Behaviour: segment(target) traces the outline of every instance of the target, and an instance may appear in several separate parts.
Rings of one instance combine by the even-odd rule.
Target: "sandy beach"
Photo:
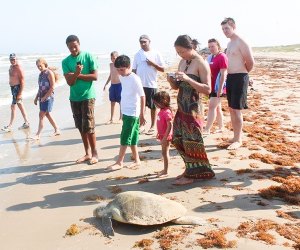
[[[124,168],[118,171],[108,173],[103,170],[115,161],[119,150],[119,136],[121,129],[121,124],[104,125],[110,115],[110,105],[108,99],[108,92],[104,93],[104,103],[96,106],[96,128],[97,146],[100,159],[98,164],[91,166],[87,164],[75,164],[75,160],[83,155],[83,148],[79,133],[74,127],[68,99],[68,86],[63,86],[56,93],[56,100],[53,114],[61,128],[62,136],[50,137],[52,131],[47,121],[40,141],[26,142],[27,136],[36,132],[38,120],[38,108],[34,107],[31,99],[25,102],[32,126],[30,131],[16,129],[22,124],[21,115],[18,109],[14,132],[0,134],[0,238],[2,250],[38,250],[149,249],[174,249],[233,248],[242,250],[265,249],[300,249],[300,112],[299,108],[300,92],[300,53],[255,53],[256,65],[250,76],[254,83],[251,90],[249,86],[248,104],[249,109],[244,111],[244,142],[242,147],[234,151],[226,151],[227,141],[232,135],[226,99],[223,100],[226,129],[222,134],[212,134],[204,138],[207,154],[217,176],[212,180],[198,181],[190,185],[178,187],[171,184],[176,176],[182,173],[184,166],[182,159],[173,147],[170,152],[171,158],[168,178],[155,178],[154,172],[162,169],[161,148],[154,136],[140,135],[139,153],[144,159],[140,167],[135,169]],[[186,226],[169,224],[146,227],[125,224],[114,222],[115,237],[109,239],[103,235],[99,221],[93,217],[93,210],[101,203],[110,201],[119,192],[137,190],[158,194],[181,203],[187,208],[188,214],[203,218],[207,223],[201,226]],[[170,90],[164,73],[159,76],[159,89],[171,91],[172,105],[176,109],[176,91]],[[2,121],[8,121],[10,111],[8,107],[0,108]],[[126,164],[130,164],[130,153],[128,149],[125,160]],[[204,98],[204,105],[207,110],[207,98]],[[96,88],[102,90],[102,85]]]

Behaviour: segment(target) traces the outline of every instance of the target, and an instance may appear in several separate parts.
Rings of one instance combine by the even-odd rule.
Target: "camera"
[[[167,73],[167,74],[169,77],[176,78],[176,77],[175,73],[171,72],[172,73]]]
[[[81,65],[81,62],[79,61],[78,60],[77,65]]]

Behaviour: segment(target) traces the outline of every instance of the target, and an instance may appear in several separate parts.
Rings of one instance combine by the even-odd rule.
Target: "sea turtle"
[[[179,203],[156,194],[140,191],[127,191],[116,195],[114,199],[106,205],[101,205],[94,210],[94,216],[101,219],[101,224],[104,234],[110,236],[114,236],[111,219],[125,223],[141,225],[151,225],[162,224],[171,221],[177,224],[200,225],[206,224],[204,220],[198,217],[188,216],[184,216],[187,211],[185,207]]]

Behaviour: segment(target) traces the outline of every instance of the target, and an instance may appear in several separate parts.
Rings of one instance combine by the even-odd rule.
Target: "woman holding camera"
[[[214,178],[215,174],[211,167],[206,154],[203,142],[202,134],[203,122],[203,117],[200,110],[199,93],[202,93],[207,95],[211,92],[210,81],[210,71],[209,67],[201,56],[193,49],[192,40],[188,35],[181,35],[176,40],[174,45],[177,53],[182,58],[179,64],[175,77],[168,76],[167,79],[173,89],[179,90],[177,98],[178,109],[174,119],[173,132],[173,143],[183,159],[186,167],[184,173],[177,177],[177,179],[174,183],[174,185],[184,185],[193,183],[195,179],[209,179]]]

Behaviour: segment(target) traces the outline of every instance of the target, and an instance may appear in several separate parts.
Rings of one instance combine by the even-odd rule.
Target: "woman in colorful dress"
[[[175,77],[168,75],[167,79],[173,89],[179,90],[177,98],[178,109],[174,119],[173,132],[173,143],[176,148],[183,159],[186,167],[184,173],[178,176],[173,184],[176,185],[184,185],[193,183],[195,179],[212,179],[215,175],[208,160],[203,141],[202,135],[203,121],[203,117],[200,110],[199,93],[209,95],[211,91],[211,83],[210,70],[208,65],[200,55],[193,49],[192,40],[188,35],[180,35],[174,43],[176,51],[181,58]]]

